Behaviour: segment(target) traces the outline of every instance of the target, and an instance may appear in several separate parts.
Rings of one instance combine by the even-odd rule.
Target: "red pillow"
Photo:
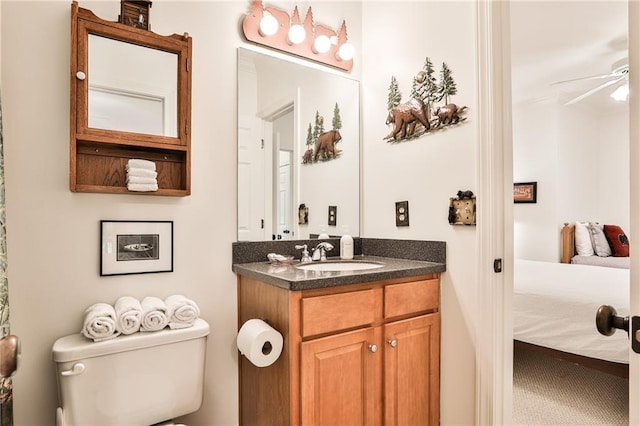
[[[604,225],[604,233],[611,247],[614,256],[619,257],[629,257],[629,241],[622,228],[616,225]]]

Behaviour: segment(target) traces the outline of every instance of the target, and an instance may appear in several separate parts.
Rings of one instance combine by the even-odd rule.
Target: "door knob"
[[[0,339],[0,378],[6,378],[12,376],[17,370],[21,353],[21,347],[19,338],[14,335],[8,335]]]
[[[629,317],[622,317],[617,315],[616,309],[608,305],[603,305],[598,308],[596,315],[596,327],[600,333],[606,336],[612,336],[618,328],[629,332]]]

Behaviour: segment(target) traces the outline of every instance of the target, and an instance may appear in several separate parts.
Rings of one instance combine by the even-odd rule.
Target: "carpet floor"
[[[597,371],[531,351],[516,348],[514,352],[513,419],[515,425],[628,425],[628,380]]]

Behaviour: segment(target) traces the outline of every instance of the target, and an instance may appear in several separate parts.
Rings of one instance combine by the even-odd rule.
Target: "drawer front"
[[[421,312],[438,310],[439,306],[439,279],[421,280],[420,281],[398,284],[389,285],[385,287],[384,294],[385,299],[384,312],[385,319],[386,318]]]
[[[302,330],[302,336],[304,337],[352,328],[373,323],[380,311],[381,303],[379,293],[372,289],[336,294],[305,298],[301,300]]]

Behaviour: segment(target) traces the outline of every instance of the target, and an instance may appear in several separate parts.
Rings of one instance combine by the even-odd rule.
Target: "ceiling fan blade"
[[[588,91],[577,97],[572,99],[564,104],[565,106],[573,104],[578,102],[590,96],[607,87],[617,83],[623,80],[627,76],[623,75],[614,80],[609,81],[602,84]]]
[[[606,73],[608,74],[603,74],[592,76],[578,78],[559,81],[552,83],[551,82],[551,86],[581,81],[586,81],[600,79],[608,78],[619,77],[619,74],[613,73]]]

